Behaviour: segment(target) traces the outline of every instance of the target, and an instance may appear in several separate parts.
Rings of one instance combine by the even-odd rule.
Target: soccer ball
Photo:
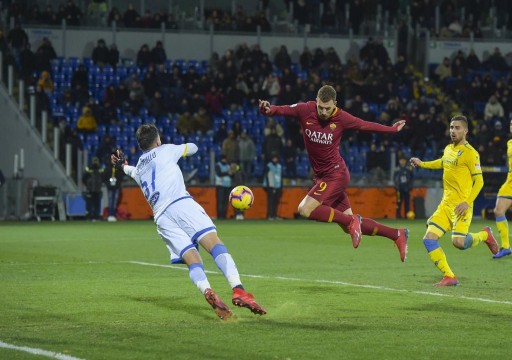
[[[414,211],[408,211],[406,215],[407,219],[411,220],[415,219],[415,215]]]
[[[253,193],[249,187],[242,185],[240,185],[233,188],[229,196],[229,202],[235,209],[240,211],[244,211],[251,207],[254,201],[254,197]]]

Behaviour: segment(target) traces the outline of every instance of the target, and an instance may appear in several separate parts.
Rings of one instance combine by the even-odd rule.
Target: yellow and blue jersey
[[[456,145],[450,144],[445,147],[442,158],[428,162],[422,162],[421,167],[429,169],[443,169],[443,196],[441,204],[454,206],[459,204],[464,201],[472,202],[468,200],[472,190],[475,176],[482,176],[479,153],[467,142],[463,144]]]

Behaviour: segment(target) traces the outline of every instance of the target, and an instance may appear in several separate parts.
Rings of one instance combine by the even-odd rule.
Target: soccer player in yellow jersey
[[[439,243],[439,239],[447,232],[451,230],[453,245],[459,249],[464,250],[476,246],[484,241],[494,255],[500,249],[489,227],[485,227],[482,231],[475,233],[469,233],[473,212],[473,203],[484,184],[480,164],[479,153],[467,142],[466,137],[468,130],[468,123],[465,116],[457,115],[452,118],[450,124],[450,135],[452,143],[446,146],[442,158],[432,161],[424,162],[414,157],[409,160],[414,167],[430,169],[443,169],[443,186],[444,190],[441,202],[434,213],[427,222],[428,226],[423,242],[431,259],[443,275],[443,279],[433,286],[454,286],[458,284],[458,280],[448,264],[446,256]]]
[[[500,237],[501,247],[498,253],[493,255],[493,259],[498,259],[511,254],[512,252],[510,248],[509,233],[508,223],[505,214],[512,204],[512,140],[507,141],[507,152],[509,172],[505,182],[500,189],[497,196],[496,205],[494,210],[496,218],[496,223]],[[510,126],[510,132],[512,132],[512,120]]]

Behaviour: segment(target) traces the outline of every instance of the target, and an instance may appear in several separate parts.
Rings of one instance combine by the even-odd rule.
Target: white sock
[[[231,287],[232,288],[241,284],[240,276],[238,272],[237,268],[232,257],[229,253],[223,253],[214,258],[215,262],[224,275]]]

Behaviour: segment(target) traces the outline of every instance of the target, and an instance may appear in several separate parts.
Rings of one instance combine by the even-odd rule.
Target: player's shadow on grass
[[[128,297],[128,299],[141,303],[147,304],[174,312],[178,311],[187,313],[193,316],[200,316],[206,319],[211,317],[212,311],[213,311],[206,301],[204,301],[204,304],[198,304],[193,302],[192,298],[183,296],[179,297],[171,297],[173,296],[165,297],[148,296],[142,297],[138,296],[136,297]]]
[[[294,322],[278,321],[271,319],[266,318],[266,321],[258,322],[259,327],[267,326],[274,331],[277,329],[282,328],[302,330],[309,330],[327,332],[339,332],[340,330],[345,331],[364,330],[370,328],[366,326],[357,325],[353,323],[346,323],[353,320],[351,319],[345,319],[338,324],[330,324],[301,321]]]
[[[460,316],[467,316],[472,318],[477,317],[481,317],[487,322],[490,318],[494,317],[502,319],[503,313],[497,312],[493,312],[489,310],[478,308],[476,308],[469,303],[465,306],[457,305],[452,305],[444,303],[426,303],[419,306],[405,308],[405,310],[417,312],[430,312],[438,314],[439,313],[446,313],[450,315],[456,314]]]

